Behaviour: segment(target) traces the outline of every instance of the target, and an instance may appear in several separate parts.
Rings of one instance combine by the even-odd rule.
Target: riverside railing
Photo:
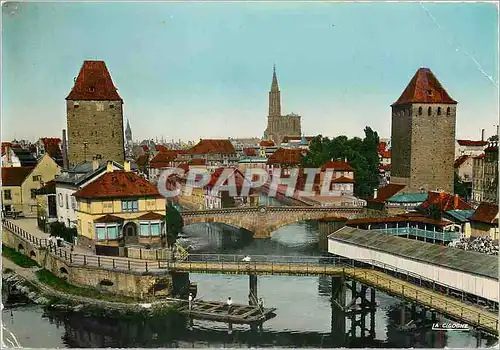
[[[258,273],[262,270],[268,274],[282,274],[331,275],[334,269],[351,277],[357,279],[363,278],[367,284],[375,282],[377,288],[384,289],[384,284],[380,281],[387,281],[389,287],[399,285],[402,289],[396,291],[399,296],[410,297],[407,290],[412,290],[412,284],[422,287],[425,281],[432,286],[432,290],[441,293],[444,286],[448,293],[455,288],[439,282],[433,281],[414,273],[383,263],[371,260],[356,261],[346,258],[335,256],[331,257],[317,256],[284,256],[252,255],[249,261],[242,261],[248,256],[235,254],[189,254],[187,261],[148,261],[133,259],[73,253],[67,249],[48,244],[48,240],[35,237],[12,223],[4,220],[3,225],[13,233],[36,246],[47,249],[52,255],[61,259],[73,266],[80,266],[131,271],[162,272],[179,270],[190,272],[199,272],[205,270],[216,270],[221,272],[249,274]],[[432,295],[430,291],[425,293],[417,290],[420,296],[415,295],[410,298],[425,305],[425,300],[421,296],[425,295],[431,297],[428,306],[438,308],[437,302],[445,303],[445,307],[438,310],[446,312],[451,310],[449,305],[461,308],[460,315],[464,321],[473,322],[472,326],[481,323],[491,325],[494,321],[498,330],[498,318],[488,315],[486,309],[483,314],[464,305],[465,296],[462,290],[462,303],[449,301],[438,296]],[[396,274],[400,280],[406,279],[407,285],[401,281],[393,280],[389,274]],[[472,318],[466,315],[471,313],[475,316]],[[386,276],[377,273],[377,271],[385,273]]]

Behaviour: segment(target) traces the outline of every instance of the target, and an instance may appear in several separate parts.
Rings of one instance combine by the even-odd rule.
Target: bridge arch
[[[36,253],[32,250],[30,253],[30,258],[33,260],[37,259],[36,258]]]
[[[231,218],[216,218],[216,219],[208,217],[198,217],[194,218],[184,219],[184,227],[200,223],[215,223],[224,224],[235,227],[247,230],[248,231],[253,232],[254,228],[250,225],[246,223],[240,223],[235,220]]]
[[[24,255],[25,248],[24,250],[24,246],[20,243],[17,248],[18,248],[18,252],[23,253]]]

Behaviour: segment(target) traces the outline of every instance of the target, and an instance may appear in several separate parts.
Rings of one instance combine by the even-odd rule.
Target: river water
[[[3,310],[3,325],[14,334],[23,347],[53,348],[60,347],[277,347],[424,347],[475,348],[478,344],[474,332],[436,332],[427,328],[404,332],[397,327],[401,322],[401,305],[398,300],[381,292],[376,292],[375,334],[371,337],[362,337],[359,328],[355,336],[350,336],[342,341],[340,329],[332,329],[331,282],[329,278],[316,277],[258,276],[258,295],[263,298],[265,306],[277,308],[277,316],[265,323],[262,332],[251,332],[248,326],[234,326],[233,331],[230,335],[225,324],[195,321],[193,329],[165,330],[160,323],[152,325],[141,321],[130,321],[104,320],[76,313],[50,312],[36,306],[9,307]],[[197,252],[232,254],[298,256],[319,256],[318,241],[319,233],[316,223],[299,223],[278,229],[270,239],[253,240],[250,233],[220,224],[194,224],[184,229]],[[191,279],[198,283],[198,299],[224,301],[230,295],[235,303],[248,304],[248,276],[191,274]],[[479,343],[481,347],[494,345],[497,340],[483,336]],[[351,321],[346,319],[346,333],[351,329]],[[368,316],[366,323],[368,329],[370,322]],[[349,290],[346,301],[350,300]]]

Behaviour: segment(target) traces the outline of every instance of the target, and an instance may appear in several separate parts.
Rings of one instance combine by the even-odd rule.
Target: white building
[[[62,171],[60,175],[55,179],[56,185],[56,193],[57,213],[58,221],[63,223],[68,227],[76,227],[77,223],[76,206],[76,200],[72,195],[77,191],[106,173],[107,163],[100,163],[97,159],[90,162],[80,163],[71,169]],[[113,170],[124,170],[123,166],[113,161]]]

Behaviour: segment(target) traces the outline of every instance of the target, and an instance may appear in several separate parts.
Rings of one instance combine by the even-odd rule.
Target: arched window
[[[437,115],[441,115],[441,107],[438,107],[437,110]]]
[[[423,111],[422,107],[419,107],[418,112],[419,115],[422,115]]]
[[[446,115],[449,116],[450,116],[451,112],[451,108],[449,106],[446,111]]]
[[[430,116],[432,112],[432,111],[431,107],[428,107],[428,116]]]

